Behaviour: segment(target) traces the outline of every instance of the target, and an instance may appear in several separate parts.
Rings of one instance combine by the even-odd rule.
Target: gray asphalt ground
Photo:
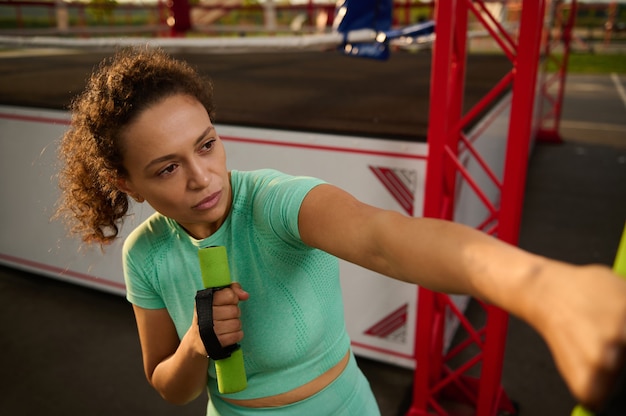
[[[123,298],[0,266],[0,413],[6,415],[203,415],[206,399],[199,399],[183,408],[167,404],[149,387],[143,375],[137,335],[131,308]],[[612,263],[626,216],[626,101],[618,86],[626,86],[626,75],[569,76],[561,126],[562,144],[537,143],[531,155],[519,246],[533,252],[576,263]],[[509,325],[503,380],[505,391],[519,405],[522,416],[548,416],[569,415],[575,403],[557,373],[545,344],[526,324],[512,318]],[[51,61],[47,57],[9,58],[0,55],[0,103],[59,108],[84,80],[85,66],[93,65],[92,55],[58,56]],[[423,72],[406,100],[418,100],[409,119],[396,121],[400,127],[390,134],[407,140],[423,138],[425,114],[428,104],[424,84],[429,68],[401,54],[388,68],[375,63],[339,60],[331,56],[327,67],[318,57],[303,66],[294,56],[283,58],[285,68],[313,69],[313,77],[326,81],[317,88],[347,88],[331,80],[336,76],[347,76],[356,64],[372,69],[371,77],[378,77],[378,70],[398,70],[411,62],[418,66],[407,68],[409,81],[419,66]],[[371,383],[384,416],[404,414],[410,399],[412,371],[364,359],[358,360]],[[353,112],[359,117],[368,114],[358,125],[360,129],[371,130],[387,117],[380,107],[393,114],[394,92],[388,88],[383,96],[370,96],[370,108]],[[236,116],[235,105],[251,100],[231,100],[220,105],[223,122],[246,116],[252,125],[256,117],[268,126],[267,113],[285,119],[278,101],[270,112],[257,103]],[[298,99],[298,113],[315,122],[317,117],[315,104],[323,93],[309,88],[308,99]],[[338,120],[321,129],[330,131],[349,130],[335,110],[322,119]],[[237,72],[228,70],[222,77],[237,85]],[[471,305],[467,315],[480,319],[475,305]],[[286,88],[273,97],[293,98]],[[482,77],[494,64],[486,61],[484,71],[475,71]],[[74,84],[59,84],[64,72]],[[340,100],[336,89],[323,92]],[[259,73],[269,77],[272,71],[258,67]],[[256,83],[249,79],[244,84],[256,89]],[[293,79],[303,74],[290,72]],[[396,124],[390,119],[384,128]],[[268,81],[255,80],[269,87]],[[223,99],[226,92],[217,90]],[[258,111],[263,115],[247,114]]]

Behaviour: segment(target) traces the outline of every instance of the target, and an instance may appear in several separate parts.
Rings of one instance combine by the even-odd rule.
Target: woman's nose
[[[210,182],[210,173],[199,164],[191,164],[190,167],[188,181],[188,187],[193,190],[202,189],[208,186]]]

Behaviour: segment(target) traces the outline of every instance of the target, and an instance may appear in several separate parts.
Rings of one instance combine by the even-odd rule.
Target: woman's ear
[[[121,191],[125,193],[136,201],[136,202],[141,203],[146,200],[139,194],[133,190],[132,184],[129,183],[126,178],[118,177],[115,182],[116,182],[116,187]]]

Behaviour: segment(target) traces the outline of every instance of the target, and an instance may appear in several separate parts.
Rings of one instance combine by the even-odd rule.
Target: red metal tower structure
[[[455,203],[455,191],[460,181],[465,181],[487,208],[489,215],[478,228],[511,244],[517,244],[529,153],[532,141],[536,137],[538,121],[535,112],[541,49],[545,44],[546,11],[551,4],[550,0],[527,0],[522,3],[517,35],[512,37],[490,12],[483,0],[437,0],[435,8],[436,32],[432,63],[430,110],[428,139],[429,147],[424,213],[428,217],[452,219]],[[475,415],[488,416],[505,413],[516,414],[516,408],[500,386],[508,317],[505,312],[495,307],[480,303],[486,314],[486,324],[480,328],[474,328],[448,296],[419,287],[419,295],[416,338],[416,367],[412,405],[407,414],[411,416],[455,414],[448,403],[463,404],[472,408]],[[481,23],[511,62],[513,68],[472,108],[463,115],[463,101],[468,39],[467,29],[470,13]],[[502,178],[498,177],[473,146],[467,135],[468,124],[509,88],[511,92],[506,151]],[[499,191],[498,201],[491,200],[465,168],[460,157],[469,153],[478,163]],[[457,316],[469,337],[449,351],[443,351],[443,338],[446,312]],[[477,346],[480,351],[455,369],[451,368],[450,361],[470,345]],[[467,371],[480,365],[480,377],[469,377]],[[560,105],[561,96],[555,101]]]

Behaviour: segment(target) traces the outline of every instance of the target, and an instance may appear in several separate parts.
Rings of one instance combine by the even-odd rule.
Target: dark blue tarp
[[[338,32],[345,34],[353,30],[366,29],[372,29],[378,32],[384,32],[391,29],[392,15],[392,11],[393,7],[392,0],[343,0],[338,3],[336,8],[335,23],[335,27]],[[353,56],[360,56],[381,59],[387,59],[389,55],[389,49],[388,44],[385,40],[384,42],[376,42],[352,44],[345,43],[338,49],[343,53]]]

